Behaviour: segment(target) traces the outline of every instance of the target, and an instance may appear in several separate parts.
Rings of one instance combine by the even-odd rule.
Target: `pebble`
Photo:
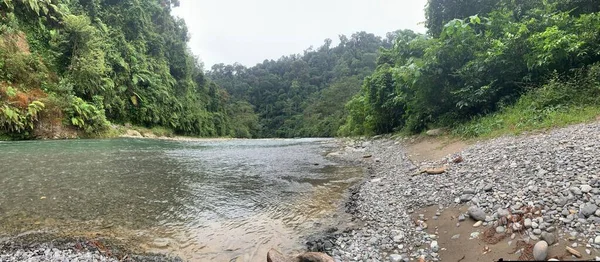
[[[403,259],[402,255],[397,254],[393,254],[389,256],[390,260],[390,261],[394,262],[398,262],[403,261]]]
[[[540,261],[546,260],[546,259],[548,252],[548,243],[545,242],[547,241],[540,241],[536,243],[533,249],[533,255],[535,260]]]
[[[547,244],[551,246],[557,242],[556,236],[554,234],[550,233],[543,232],[539,238],[547,242]]]
[[[497,233],[501,234],[505,232],[506,230],[504,226],[500,226],[496,227],[496,233]]]
[[[476,228],[481,226],[483,223],[482,221],[479,221],[477,222],[472,226]]]
[[[581,214],[587,218],[588,217],[595,213],[598,208],[596,204],[590,203],[589,202],[584,204],[580,207],[580,210]]]
[[[594,240],[595,245],[596,244],[600,244],[600,236],[596,236]]]
[[[481,208],[476,206],[472,206],[468,209],[468,213],[471,218],[477,221],[485,221],[486,219],[486,215],[485,211]]]
[[[532,226],[532,220],[530,218],[526,218],[524,221],[524,226],[527,228],[531,228]]]
[[[432,241],[430,245],[430,247],[432,252],[436,252],[436,254],[439,250],[439,246],[437,241]]]

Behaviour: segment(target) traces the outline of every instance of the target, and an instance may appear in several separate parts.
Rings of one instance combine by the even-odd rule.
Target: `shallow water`
[[[323,229],[335,214],[347,188],[358,181],[362,173],[359,168],[342,166],[324,159],[323,152],[332,146],[333,141],[324,139],[202,141],[198,142],[131,139],[107,140],[1,142],[0,150],[0,236],[10,236],[33,230],[51,231],[69,235],[107,236],[137,243],[146,250],[172,253],[193,261],[229,261],[236,258],[240,261],[263,261],[267,250],[273,247],[289,253],[302,249],[301,237]]]

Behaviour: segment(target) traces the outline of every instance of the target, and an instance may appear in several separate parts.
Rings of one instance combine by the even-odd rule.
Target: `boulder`
[[[291,258],[286,257],[278,251],[274,249],[271,249],[267,254],[267,262],[290,262],[294,261],[290,259]]]
[[[298,256],[297,258],[299,262],[336,262],[333,258],[326,254],[317,252],[308,252]]]
[[[318,252],[307,252],[296,257],[288,257],[284,255],[275,249],[271,249],[267,254],[267,262],[336,262],[333,258],[326,254]]]

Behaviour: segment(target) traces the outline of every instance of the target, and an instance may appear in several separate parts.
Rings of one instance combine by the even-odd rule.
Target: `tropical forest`
[[[470,136],[485,135],[501,127],[553,125],[552,121],[578,121],[561,117],[576,111],[582,117],[598,112],[598,86],[600,47],[600,24],[599,5],[595,0],[463,1],[430,0],[425,10],[427,35],[401,29],[380,37],[366,32],[356,32],[350,36],[340,35],[335,46],[330,39],[325,39],[323,45],[252,66],[217,64],[208,69],[188,48],[189,33],[184,20],[171,16],[171,9],[178,6],[178,1],[160,0],[118,1],[100,0],[5,0],[0,3],[0,132],[4,138],[24,139],[55,136],[74,132],[82,136],[102,136],[110,133],[112,124],[161,129],[166,133],[192,136],[253,138],[264,137],[321,137],[367,135],[399,132],[418,133],[431,127],[449,127],[459,134]]]

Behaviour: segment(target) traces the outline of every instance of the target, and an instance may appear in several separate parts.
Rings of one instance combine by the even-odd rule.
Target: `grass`
[[[464,138],[492,138],[504,135],[518,135],[527,132],[557,128],[579,123],[583,123],[593,121],[600,115],[600,105],[592,105],[588,106],[579,106],[556,108],[548,108],[544,110],[539,110],[523,109],[519,107],[512,107],[491,115],[477,118],[453,129],[452,134]]]
[[[569,125],[594,121],[600,116],[600,65],[595,65],[569,79],[561,79],[556,77],[541,87],[521,96],[515,104],[504,108],[497,112],[489,115],[477,117],[468,122],[454,127],[451,134],[463,138],[491,138],[506,135],[516,135],[527,132],[563,127]]]

